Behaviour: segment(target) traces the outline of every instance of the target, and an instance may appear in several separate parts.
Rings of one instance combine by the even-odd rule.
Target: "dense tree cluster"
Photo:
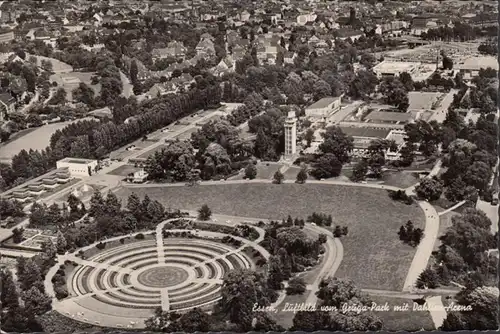
[[[12,332],[19,332],[42,331],[40,324],[38,323],[37,316],[41,315],[51,310],[52,306],[52,300],[45,292],[44,281],[44,277],[50,267],[55,263],[56,250],[55,246],[50,240],[42,245],[42,252],[33,257],[28,259],[21,257],[17,259],[16,269],[17,282],[13,280],[12,272],[6,269],[0,270],[0,277],[2,288],[1,294],[2,310],[1,326],[2,330]]]
[[[423,229],[419,228],[415,228],[412,221],[411,223],[410,219],[406,224],[401,226],[398,232],[398,233],[400,240],[412,246],[413,247],[417,247],[424,235]]]
[[[420,182],[415,189],[415,191],[418,197],[429,201],[433,201],[438,200],[441,196],[443,192],[443,185],[441,181],[436,177],[431,178],[426,178],[420,181]]]
[[[316,294],[319,300],[316,311],[301,311],[297,312],[293,320],[293,325],[292,330],[298,330],[310,332],[323,330],[332,331],[376,331],[382,329],[382,321],[372,312],[354,312],[343,309],[342,305],[348,305],[353,308],[369,307],[373,304],[366,295],[362,294],[361,290],[356,287],[352,281],[348,280],[344,281],[331,277],[320,282],[319,290]],[[327,310],[328,307],[331,311]]]
[[[146,163],[146,169],[149,174],[149,178],[155,180],[164,180],[168,182],[190,181],[199,177],[204,180],[225,178],[232,173],[239,170],[248,164],[252,153],[251,143],[241,139],[238,135],[238,130],[224,120],[208,122],[199,130],[192,134],[191,142],[185,141],[178,141],[171,143],[165,148],[149,157]]]
[[[269,284],[275,289],[281,289],[281,285],[284,280],[288,280],[294,273],[303,271],[307,267],[315,265],[322,248],[320,241],[309,239],[299,226],[290,226],[295,224],[290,216],[286,222],[271,222],[266,228],[266,232],[265,237],[261,244],[270,252],[271,256],[269,260],[269,277],[268,275]]]
[[[429,268],[427,273],[420,277],[421,283],[430,286],[447,285],[452,281],[465,285],[470,288],[496,284],[497,259],[488,252],[488,249],[497,249],[497,235],[493,236],[490,232],[491,222],[484,212],[472,208],[468,208],[464,210],[463,214],[452,218],[452,226],[449,227],[444,235],[440,237],[441,244],[438,251],[433,254],[435,264]]]
[[[459,312],[455,311],[449,312],[441,327],[438,329],[445,331],[480,330],[496,330],[498,327],[498,316],[499,308],[498,304],[499,290],[497,286],[481,286],[474,288],[465,288],[457,297],[457,301],[459,305],[470,309]]]
[[[354,146],[352,137],[345,135],[339,127],[329,126],[323,134],[322,132],[323,141],[319,146],[320,153],[316,160],[314,161],[311,175],[318,179],[340,176],[343,164],[350,162],[350,154]]]

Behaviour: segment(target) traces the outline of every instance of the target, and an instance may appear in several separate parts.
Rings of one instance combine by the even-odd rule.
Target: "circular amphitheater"
[[[75,262],[79,263],[67,278],[69,301],[76,304],[78,308],[66,306],[60,308],[67,316],[71,316],[69,309],[81,309],[86,318],[80,320],[96,324],[106,316],[145,320],[153,315],[155,310],[160,307],[165,311],[184,312],[196,307],[208,310],[219,300],[222,280],[229,270],[240,268],[255,269],[254,261],[242,251],[248,244],[244,243],[238,248],[211,239],[171,237],[165,239],[161,237],[156,240],[135,240],[113,248],[99,250],[97,254]],[[213,237],[214,232],[207,232]]]

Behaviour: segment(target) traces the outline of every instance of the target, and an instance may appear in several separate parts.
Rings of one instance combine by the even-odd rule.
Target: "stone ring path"
[[[265,259],[269,258],[269,253],[257,244],[264,238],[264,230],[254,227],[260,233],[256,242],[233,236],[232,238],[240,241],[242,245],[237,248],[219,241],[228,235],[223,233],[199,230],[189,230],[181,229],[169,230],[174,236],[187,231],[196,235],[200,238],[177,237],[163,237],[163,228],[170,220],[157,225],[154,239],[150,238],[154,231],[150,231],[148,240],[136,240],[132,237],[122,245],[103,249],[86,259],[82,259],[74,254],[67,254],[59,257],[59,262],[50,270],[45,282],[46,289],[49,295],[55,296],[51,280],[61,264],[67,261],[76,262],[77,266],[66,277],[68,291],[70,296],[60,301],[54,300],[54,309],[63,314],[84,322],[109,327],[143,328],[145,320],[153,315],[155,310],[160,307],[165,311],[183,312],[196,307],[209,310],[221,298],[220,291],[224,275],[230,270],[238,268],[255,269],[254,261],[242,251],[249,246],[260,253]],[[83,248],[84,251],[94,248],[95,244]],[[115,241],[125,237],[122,236],[106,240]]]

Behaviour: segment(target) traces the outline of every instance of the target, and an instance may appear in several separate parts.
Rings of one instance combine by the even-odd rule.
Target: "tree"
[[[14,281],[12,273],[10,270],[2,269],[0,273],[0,277],[2,289],[0,294],[1,298],[1,305],[3,310],[16,309],[19,305],[19,297],[16,285]]]
[[[245,178],[252,180],[253,178],[254,180],[257,175],[257,170],[256,166],[252,163],[249,163],[245,169]]]
[[[252,310],[255,304],[264,307],[270,305],[277,297],[277,293],[268,287],[267,280],[262,274],[246,269],[237,269],[228,272],[224,279],[221,289],[221,298],[219,305],[222,312],[227,315],[229,320],[234,323],[240,325],[239,328],[242,331],[249,331],[252,327],[252,321],[254,317],[254,313]]]
[[[105,202],[100,191],[96,189],[92,195],[90,202],[89,215],[92,217],[98,217],[105,213]]]
[[[95,93],[93,89],[91,88],[86,84],[82,82],[79,86],[72,91],[72,97],[74,101],[83,103],[87,105],[91,108],[95,108]]]
[[[379,92],[384,95],[384,99],[385,103],[396,106],[401,112],[406,112],[409,105],[407,91],[405,85],[397,78],[390,78],[388,77],[383,80],[379,86]]]
[[[67,248],[67,243],[66,239],[61,231],[58,231],[57,236],[56,243],[57,253],[59,254],[63,254],[66,252]]]
[[[270,288],[274,289],[275,290],[281,290],[282,288],[282,283],[285,278],[282,272],[281,263],[279,257],[275,256],[271,256],[269,259],[268,263],[268,277],[267,282]]]
[[[288,285],[286,289],[287,295],[291,295],[302,294],[306,291],[306,284],[304,280],[302,278],[298,277],[294,277],[288,281]]]
[[[342,164],[339,160],[335,154],[330,153],[326,153],[319,158],[313,165],[313,170],[312,168],[311,174],[317,179],[336,177],[340,175],[342,168]]]
[[[30,289],[22,293],[22,298],[25,304],[25,307],[27,314],[34,315],[39,315],[43,314],[47,312],[52,308],[51,304],[52,302],[51,298],[44,293],[39,290],[36,286],[32,286]]]
[[[418,197],[430,201],[434,201],[438,200],[441,196],[443,192],[443,186],[442,182],[435,177],[431,178],[425,178],[416,186],[415,191]]]
[[[319,150],[324,154],[330,153],[336,156],[337,160],[342,164],[344,164],[350,161],[350,154],[354,146],[352,137],[346,136],[343,132],[340,127],[330,126],[326,130],[322,135],[324,140],[319,146]]]
[[[309,147],[310,147],[313,140],[314,140],[314,136],[315,132],[314,129],[310,128],[309,127],[304,135],[304,139],[306,140],[306,146]]]
[[[352,174],[350,178],[352,182],[357,182],[365,180],[367,172],[368,172],[368,162],[364,159],[362,159],[354,166]]]
[[[188,312],[183,314],[178,318],[170,323],[167,329],[170,332],[181,332],[179,331],[188,332],[206,332],[210,331],[211,325],[211,319],[209,315],[198,308],[194,308]]]
[[[210,219],[212,213],[210,209],[207,204],[204,204],[198,211],[198,219],[205,221]]]
[[[306,181],[308,177],[307,167],[303,166],[301,169],[298,173],[296,177],[296,183],[300,184],[304,184]]]
[[[276,184],[282,184],[284,180],[284,175],[279,170],[275,172],[273,176],[273,183]]]
[[[21,243],[23,240],[23,238],[24,228],[17,228],[17,227],[12,230],[13,236],[13,242],[17,244]]]
[[[128,196],[126,208],[136,217],[134,218],[140,219],[141,207],[141,202],[139,198],[136,193],[133,193]]]
[[[67,101],[66,96],[67,98],[67,94],[64,88],[58,88],[57,90],[52,97],[47,103],[47,104],[52,105],[61,105],[66,103]]]

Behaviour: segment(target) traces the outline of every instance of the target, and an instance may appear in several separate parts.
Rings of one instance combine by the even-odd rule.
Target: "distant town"
[[[345,331],[498,330],[498,117],[498,4],[493,1],[358,1],[280,0],[258,1],[17,0],[0,2],[0,328],[3,332],[146,331],[160,332]]]

